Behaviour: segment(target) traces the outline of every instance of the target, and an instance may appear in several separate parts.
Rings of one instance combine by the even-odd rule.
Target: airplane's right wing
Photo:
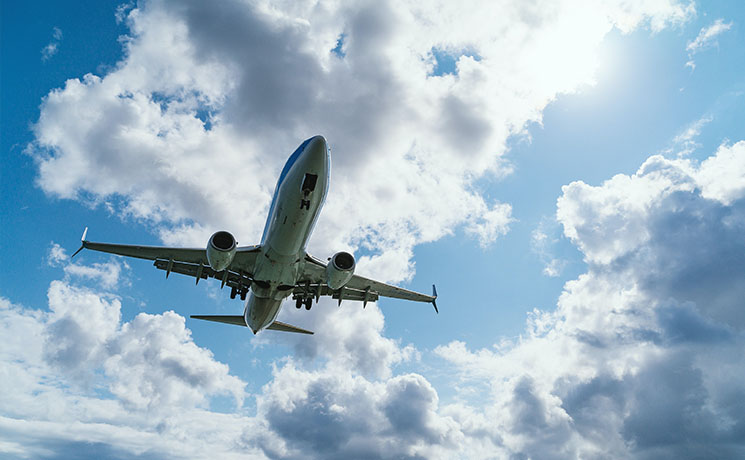
[[[341,290],[333,291],[321,282],[325,277],[326,264],[314,257],[307,255],[303,272],[308,284],[307,288],[299,284],[295,293],[302,295],[304,289],[312,289],[310,285],[314,282],[318,284],[316,294],[321,295],[329,295],[336,299],[358,300],[364,302],[377,300],[379,296],[414,301],[432,303],[436,311],[438,311],[436,303],[437,293],[433,284],[433,295],[427,295],[363,277],[355,274],[344,286]]]
[[[249,246],[237,248],[235,255],[228,269],[217,272],[211,268],[207,259],[206,250],[202,248],[184,248],[153,246],[131,245],[92,242],[85,239],[87,228],[83,235],[81,248],[73,256],[83,249],[88,249],[106,253],[149,260],[153,260],[156,268],[166,271],[166,277],[171,273],[177,273],[196,278],[197,284],[200,279],[215,278],[222,281],[222,285],[235,288],[234,292],[244,297],[251,281],[252,273],[256,258],[261,246]]]

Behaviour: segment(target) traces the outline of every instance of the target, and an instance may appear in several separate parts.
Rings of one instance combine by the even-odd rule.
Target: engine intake
[[[209,264],[212,269],[218,272],[224,270],[229,267],[236,253],[236,241],[232,234],[226,231],[218,231],[210,237],[206,249],[207,259]]]
[[[326,282],[330,289],[335,290],[339,289],[345,285],[352,278],[356,264],[353,254],[341,251],[333,255],[326,268]]]

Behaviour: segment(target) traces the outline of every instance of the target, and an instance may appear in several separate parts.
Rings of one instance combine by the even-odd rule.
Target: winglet
[[[71,257],[71,259],[81,251],[85,246],[88,227],[85,227],[84,231],[81,238],[81,246]]]
[[[437,293],[435,285],[433,283],[432,289],[433,287],[433,294],[432,292],[433,299],[431,303],[432,303],[436,313],[440,313],[436,304]]]

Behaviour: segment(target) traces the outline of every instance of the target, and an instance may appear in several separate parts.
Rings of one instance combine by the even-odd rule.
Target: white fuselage
[[[261,252],[256,260],[250,292],[245,304],[244,318],[248,327],[255,333],[270,325],[277,317],[283,300],[292,294],[305,259],[305,249],[320,209],[324,202],[328,188],[330,161],[327,144],[323,136],[315,136],[303,142],[287,161],[278,180],[261,242]]]

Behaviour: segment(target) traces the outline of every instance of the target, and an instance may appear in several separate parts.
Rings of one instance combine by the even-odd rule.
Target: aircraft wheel
[[[231,288],[230,297],[231,299],[235,299],[235,298],[237,294],[237,289],[234,287]]]
[[[309,298],[305,300],[304,305],[305,303],[305,308],[306,310],[310,310],[312,306],[312,301],[314,300],[311,298]]]
[[[296,305],[295,305],[297,309],[300,309],[303,303],[303,302],[302,298],[297,298],[296,301]]]
[[[241,292],[240,295],[241,300],[244,301],[246,300],[247,290],[245,290]]]

